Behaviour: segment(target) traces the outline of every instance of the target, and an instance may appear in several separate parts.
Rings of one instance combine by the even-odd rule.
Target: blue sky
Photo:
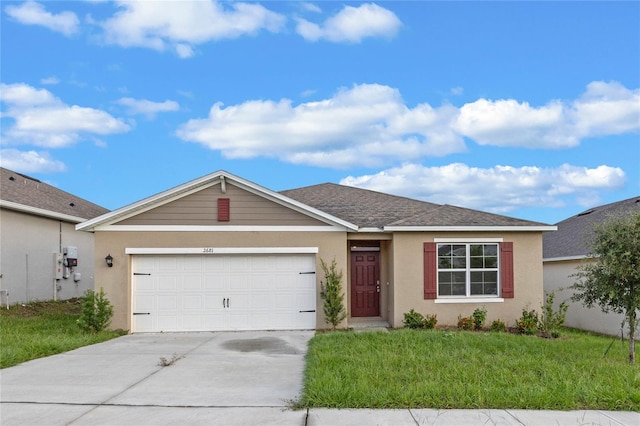
[[[1,166],[29,175],[112,210],[222,168],[275,191],[328,182],[341,183],[439,203],[446,203],[554,224],[589,207],[640,195],[640,2],[288,2],[233,3],[206,1],[188,2],[138,1],[1,2]]]

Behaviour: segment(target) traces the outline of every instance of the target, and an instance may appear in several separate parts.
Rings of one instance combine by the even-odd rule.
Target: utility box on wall
[[[73,246],[68,246],[63,249],[63,252],[66,258],[66,266],[71,268],[76,267],[77,267],[78,263],[78,251],[77,247]]]
[[[53,255],[53,259],[54,279],[57,280],[61,280],[63,277],[63,254],[61,253],[55,253],[54,251]]]

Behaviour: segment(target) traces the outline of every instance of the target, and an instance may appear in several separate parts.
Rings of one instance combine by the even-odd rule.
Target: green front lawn
[[[613,338],[568,330],[558,339],[502,333],[477,332],[399,330],[388,333],[376,332],[363,333],[335,332],[316,335],[309,343],[304,388],[298,407],[371,408],[453,408],[466,409],[489,408],[549,409],[556,410],[595,409],[640,411],[640,366],[628,364],[628,343],[617,340],[605,357],[604,354]]]
[[[0,369],[16,365],[29,360],[56,354],[99,342],[105,341],[124,334],[124,331],[105,331],[94,334],[82,332],[76,322],[80,315],[81,300],[63,301],[35,302],[23,305],[13,305],[10,309],[0,308]]]

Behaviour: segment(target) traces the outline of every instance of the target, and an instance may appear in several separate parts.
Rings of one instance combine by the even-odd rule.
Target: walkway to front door
[[[351,317],[372,317],[380,315],[380,265],[379,252],[351,252]]]

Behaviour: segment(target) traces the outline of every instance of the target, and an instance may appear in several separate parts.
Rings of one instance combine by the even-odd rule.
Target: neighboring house
[[[488,321],[499,318],[512,323],[526,306],[540,306],[543,298],[542,269],[542,232],[556,230],[553,226],[451,206],[441,205],[335,184],[323,184],[278,193],[221,170],[77,225],[77,229],[95,233],[96,279],[114,306],[113,327],[138,332],[236,330],[307,329],[326,328],[320,291],[324,276],[320,261],[335,262],[343,275],[347,315],[343,327],[362,320],[388,323],[391,327],[402,327],[404,314],[413,308],[422,313],[437,314],[440,324],[456,324],[458,315],[468,316],[479,306],[488,309]],[[106,256],[114,258],[112,267],[106,266]]]
[[[108,210],[38,180],[4,168],[0,169],[0,296],[2,305],[39,300],[64,299],[82,296],[86,290],[94,288],[94,234],[76,231],[74,225],[108,212]]]
[[[588,242],[591,236],[594,224],[601,224],[612,216],[625,215],[634,212],[640,212],[640,196],[625,200],[589,209],[556,224],[558,228],[557,232],[545,234],[543,239],[544,283],[545,292],[556,292],[555,302],[567,301],[569,305],[565,325],[576,328],[613,335],[620,335],[623,316],[614,313],[604,314],[597,305],[590,309],[577,302],[570,302],[570,298],[573,292],[570,288],[576,281],[576,276],[571,276],[577,272],[577,267],[586,260],[589,254]],[[625,336],[628,329],[626,324],[625,329]]]

